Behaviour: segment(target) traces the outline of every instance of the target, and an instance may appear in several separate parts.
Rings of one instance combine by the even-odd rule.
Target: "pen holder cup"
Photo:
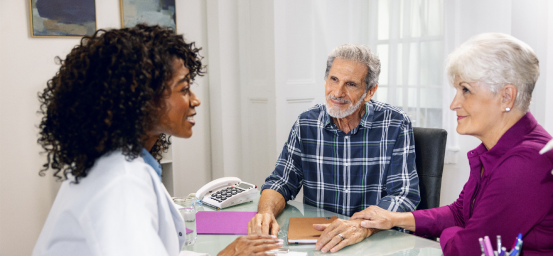
[[[196,202],[195,198],[188,197],[183,199],[179,198],[174,200],[176,204],[181,206],[179,211],[184,220],[186,229],[185,240],[185,246],[194,244],[196,240],[197,236],[196,225],[196,217],[195,202]]]

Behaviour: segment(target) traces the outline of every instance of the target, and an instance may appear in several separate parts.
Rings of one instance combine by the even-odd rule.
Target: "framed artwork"
[[[34,37],[81,37],[87,35],[92,35],[96,30],[96,19],[95,0],[29,0],[31,36]]]
[[[176,21],[175,0],[120,0],[121,10],[121,27],[132,27],[140,23],[145,23],[149,25],[158,25],[172,28],[176,32]]]

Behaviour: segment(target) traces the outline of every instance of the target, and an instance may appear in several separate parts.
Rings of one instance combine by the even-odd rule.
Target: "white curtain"
[[[409,114],[414,126],[421,127],[442,128],[442,96],[444,64],[443,0],[375,0],[377,20],[376,31],[369,31],[377,35],[375,39],[369,42],[372,47],[380,57],[382,64],[382,69],[376,99],[396,106],[400,107]]]

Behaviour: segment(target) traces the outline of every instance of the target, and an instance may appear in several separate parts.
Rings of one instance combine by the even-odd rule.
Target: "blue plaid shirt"
[[[338,129],[328,114],[324,105],[317,105],[300,115],[294,125],[279,157],[274,171],[266,180],[261,189],[271,189],[280,192],[286,200],[293,200],[303,185],[304,188],[304,203],[345,215],[350,216],[372,205],[376,205],[384,209],[402,212],[415,210],[420,200],[418,180],[415,163],[414,139],[411,121],[405,112],[400,109],[387,104],[371,100],[365,104],[366,111],[358,126],[346,134]]]

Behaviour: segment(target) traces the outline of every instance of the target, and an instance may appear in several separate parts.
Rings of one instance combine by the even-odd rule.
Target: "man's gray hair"
[[[327,66],[325,74],[325,81],[327,78],[330,70],[332,66],[335,59],[338,58],[345,60],[353,61],[358,62],[364,64],[367,68],[367,73],[364,80],[366,87],[365,93],[366,92],[375,86],[378,82],[381,66],[379,58],[370,50],[370,48],[364,45],[345,44],[335,48],[329,55],[327,61]]]
[[[473,37],[463,44],[448,56],[446,69],[449,82],[453,85],[456,76],[467,82],[481,82],[489,87],[490,90],[495,94],[504,86],[508,84],[514,85],[518,91],[516,96],[514,106],[524,112],[528,111],[534,87],[540,73],[539,68],[539,61],[532,48],[525,43],[507,34],[495,33],[485,33]]]

